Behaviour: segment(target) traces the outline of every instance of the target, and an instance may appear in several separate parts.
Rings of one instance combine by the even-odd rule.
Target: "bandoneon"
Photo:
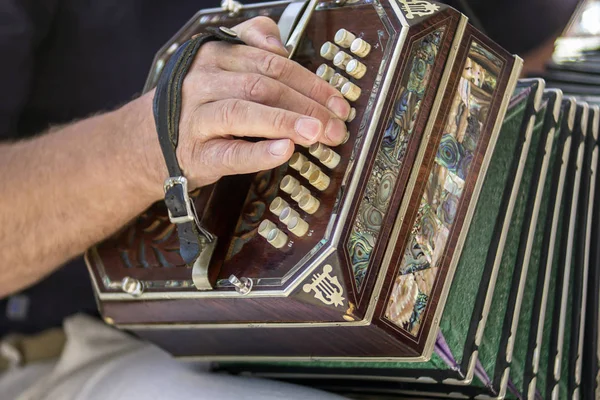
[[[145,89],[154,88],[167,62],[181,44],[208,27],[227,28],[259,15],[276,20],[292,59],[338,88],[353,106],[347,142],[333,149],[322,144],[297,148],[290,161],[278,168],[249,175],[228,177],[190,194],[199,217],[195,223],[213,237],[195,261],[186,264],[181,257],[176,229],[163,203],[157,203],[116,234],[87,251],[86,258],[102,316],[106,322],[132,332],[183,359],[209,359],[221,370],[289,380],[347,394],[402,394],[413,397],[502,398],[569,398],[596,391],[596,383],[582,377],[586,303],[597,319],[587,323],[598,332],[598,254],[599,215],[595,201],[600,109],[566,91],[550,88],[543,79],[519,79],[522,63],[473,27],[464,15],[445,5],[426,0],[313,0],[305,2],[282,1],[246,6],[224,1],[224,9],[201,10],[157,53]],[[598,357],[585,360],[598,372]],[[596,295],[587,299],[588,286],[596,287]],[[589,340],[598,349],[598,336]]]

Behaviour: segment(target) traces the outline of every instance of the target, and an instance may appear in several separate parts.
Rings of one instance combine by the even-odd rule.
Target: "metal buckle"
[[[196,215],[191,205],[191,200],[189,196],[188,189],[188,182],[186,178],[182,176],[177,177],[170,177],[165,180],[164,187],[164,191],[166,195],[168,190],[178,185],[182,185],[184,201],[186,205],[186,214],[181,216],[174,217],[171,212],[168,208],[168,215],[171,223],[175,224],[179,224],[183,223],[192,222],[196,220]]]

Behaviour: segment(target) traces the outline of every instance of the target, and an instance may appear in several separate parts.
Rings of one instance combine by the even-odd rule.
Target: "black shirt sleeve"
[[[21,112],[27,100],[35,72],[35,50],[41,44],[50,28],[53,14],[56,8],[57,0],[2,0],[0,6],[0,140],[17,138],[17,123]]]

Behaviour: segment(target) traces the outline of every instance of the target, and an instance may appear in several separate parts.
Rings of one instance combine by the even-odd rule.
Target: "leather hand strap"
[[[202,45],[211,41],[224,41],[234,44],[244,44],[233,31],[227,28],[216,28],[211,27],[207,28],[210,33],[200,35],[182,44],[171,57],[165,66],[157,83],[153,106],[154,117],[159,140],[169,174],[164,186],[165,194],[165,203],[168,209],[171,222],[177,224],[177,228],[180,242],[180,253],[184,261],[188,264],[193,263],[198,257],[204,245],[215,240],[211,234],[200,226],[198,217],[188,193],[187,181],[177,159],[176,153],[179,137],[179,125],[181,110],[183,82],[196,55]]]

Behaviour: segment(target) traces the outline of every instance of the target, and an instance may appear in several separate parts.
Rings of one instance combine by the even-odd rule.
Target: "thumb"
[[[246,21],[234,27],[233,30],[237,33],[239,38],[249,45],[255,47],[287,57],[288,53],[281,40],[280,32],[276,23],[271,19],[267,17],[257,17]]]

